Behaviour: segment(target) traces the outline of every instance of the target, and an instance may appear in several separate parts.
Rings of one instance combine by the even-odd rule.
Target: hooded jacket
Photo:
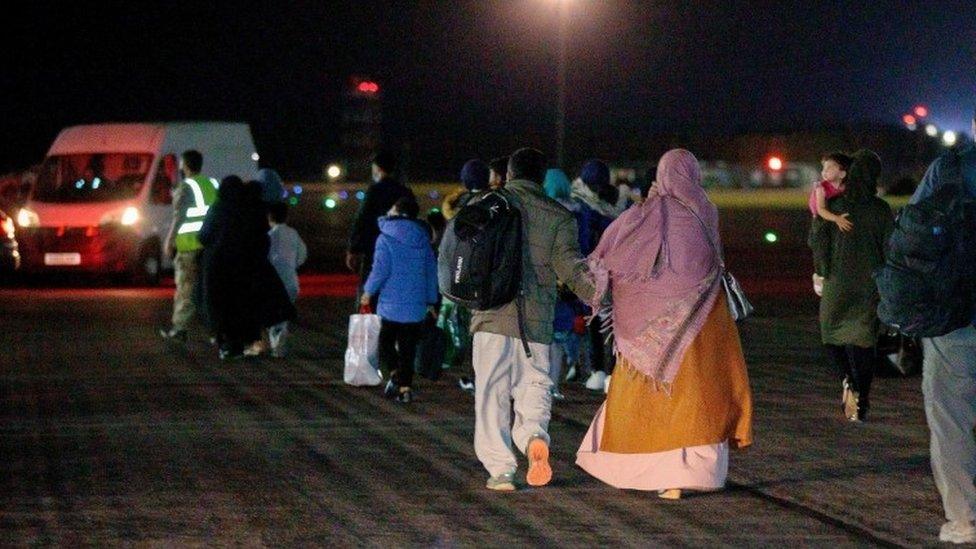
[[[430,244],[430,234],[417,220],[396,216],[379,218],[378,223],[380,234],[376,242],[372,269],[364,289],[370,295],[378,295],[377,313],[383,319],[404,323],[422,322],[429,305],[435,305],[439,299],[436,260]]]

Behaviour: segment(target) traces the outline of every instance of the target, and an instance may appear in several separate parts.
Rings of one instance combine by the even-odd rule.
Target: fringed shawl
[[[690,152],[677,148],[665,154],[659,163],[656,183],[644,204],[632,207],[611,224],[588,260],[596,281],[598,296],[603,296],[609,290],[612,300],[612,326],[616,349],[639,375],[668,391],[676,376],[685,351],[701,329],[721,289],[720,262],[709,239],[720,249],[717,209],[708,199],[700,185],[701,177],[698,162]],[[600,310],[599,297],[591,305]]]

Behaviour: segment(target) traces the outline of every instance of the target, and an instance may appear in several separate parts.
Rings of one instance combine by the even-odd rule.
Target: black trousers
[[[588,335],[590,344],[591,364],[592,371],[603,371],[608,375],[612,375],[615,364],[615,357],[610,357],[608,362],[606,347],[606,334],[600,333],[601,323],[599,317],[588,324]]]
[[[411,387],[412,383],[417,345],[422,332],[423,322],[411,323],[401,323],[384,319],[383,318],[379,338],[379,355],[381,366],[391,374],[392,381],[399,387]]]
[[[852,389],[858,393],[860,404],[866,407],[869,402],[869,395],[874,373],[875,353],[874,348],[866,348],[853,345],[825,345],[827,350],[841,377],[847,379]]]

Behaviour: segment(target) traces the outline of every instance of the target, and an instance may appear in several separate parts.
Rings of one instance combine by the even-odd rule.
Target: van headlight
[[[39,226],[40,223],[39,216],[34,212],[25,208],[19,210],[17,217],[17,224],[24,228],[34,227]]]
[[[125,226],[132,226],[139,222],[141,218],[141,213],[137,207],[129,206],[121,210],[111,212],[103,216],[100,221],[100,225],[113,224],[119,224]]]

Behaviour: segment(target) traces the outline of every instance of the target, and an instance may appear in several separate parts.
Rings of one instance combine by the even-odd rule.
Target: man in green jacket
[[[545,156],[539,150],[522,148],[510,156],[505,192],[514,197],[522,215],[527,244],[524,255],[523,279],[525,335],[532,357],[527,356],[519,332],[517,307],[514,302],[492,310],[473,311],[470,331],[474,334],[473,345],[476,411],[475,448],[477,456],[491,476],[486,484],[489,489],[508,491],[515,489],[513,478],[518,464],[511,448],[513,442],[529,459],[527,483],[537,486],[548,484],[552,474],[548,460],[550,439],[547,432],[550,415],[551,400],[549,371],[549,350],[553,335],[553,323],[557,292],[557,279],[565,283],[582,299],[589,299],[595,291],[592,278],[579,251],[576,222],[572,214],[557,202],[546,196],[542,185],[546,167]],[[510,403],[514,399],[515,423],[511,424]]]

